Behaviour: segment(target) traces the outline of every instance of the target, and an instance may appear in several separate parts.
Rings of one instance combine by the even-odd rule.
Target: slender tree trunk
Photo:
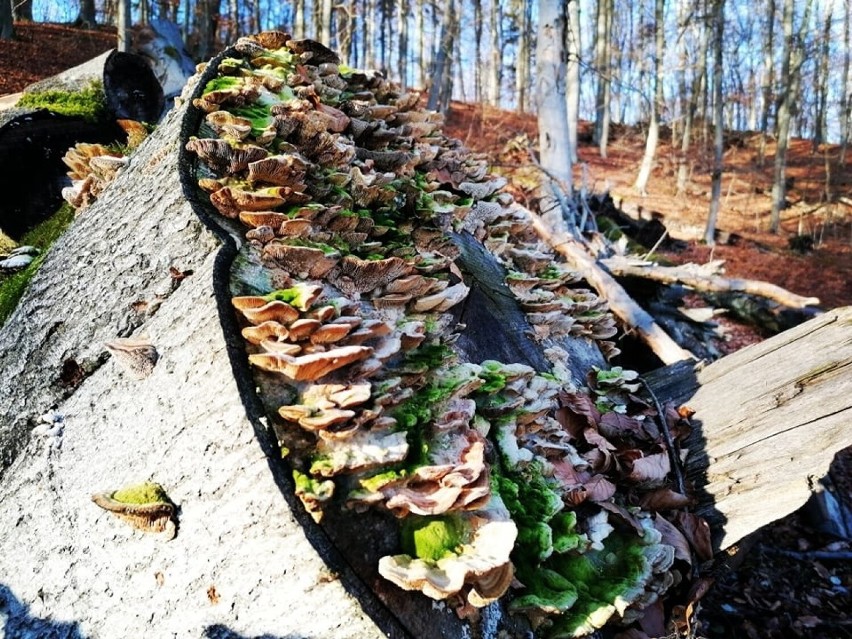
[[[95,0],[80,0],[80,6],[78,15],[75,21],[75,24],[91,27],[97,24],[96,19],[96,15]]]
[[[489,88],[489,103],[496,107],[500,105],[502,74],[502,17],[500,0],[492,0],[493,4],[490,19],[491,35],[492,41],[491,60]]]
[[[327,46],[332,46],[332,0],[321,0],[320,11],[320,20],[321,22],[319,32],[320,41]]]
[[[774,38],[775,26],[776,0],[768,0],[767,21],[767,34],[764,52],[764,68],[762,94],[762,110],[760,130],[760,141],[758,155],[758,166],[763,167],[765,163],[766,139],[768,132],[769,120],[775,101],[773,97],[775,80]]]
[[[416,66],[419,79],[419,89],[424,90],[426,86],[426,69],[427,65],[425,33],[424,24],[424,16],[426,5],[425,0],[417,0],[417,9],[415,13],[415,24],[414,26],[418,44],[417,49]]]
[[[449,102],[449,98],[446,94],[447,88],[447,77],[452,78],[452,57],[454,49],[454,38],[456,17],[455,8],[455,0],[447,0],[443,17],[440,45],[436,54],[432,82],[428,98],[427,108],[431,110],[442,110]]]
[[[794,114],[801,76],[801,69],[804,59],[802,44],[802,37],[809,21],[813,0],[806,0],[803,16],[798,31],[794,33],[794,0],[784,0],[784,10],[783,25],[785,38],[782,71],[780,79],[783,85],[778,108],[777,146],[774,167],[774,178],[772,190],[772,205],[770,219],[770,230],[774,233],[780,232],[781,212],[784,207],[786,194],[786,159],[792,120]]]
[[[645,196],[650,175],[654,165],[659,134],[659,126],[660,110],[663,104],[663,80],[662,76],[664,48],[664,0],[655,0],[655,23],[654,32],[655,36],[654,57],[654,93],[651,105],[651,113],[644,157],[634,186],[638,192]]]
[[[714,164],[711,182],[711,203],[705,231],[705,242],[709,245],[715,244],[715,230],[721,203],[721,190],[723,151],[723,114],[724,104],[722,87],[723,73],[723,58],[724,14],[725,0],[715,0],[713,4],[714,58],[714,73],[713,80],[714,100],[713,104],[714,122]]]
[[[523,113],[528,110],[528,97],[530,53],[529,24],[527,8],[529,3],[524,0],[517,0],[515,7],[518,23],[518,49],[516,65],[516,79],[517,112]]]
[[[567,17],[564,4],[559,0],[540,0],[538,35],[536,54],[537,66],[535,94],[537,98],[540,161],[543,168],[557,184],[553,186],[564,191],[566,196],[570,196],[572,189],[572,167],[571,160],[573,156],[568,133],[566,105],[566,63],[565,38]],[[549,193],[545,193],[540,206],[545,223],[555,232],[562,232],[567,229],[558,200]]]
[[[595,49],[596,91],[594,141],[598,145],[600,156],[605,158],[607,154],[610,115],[609,104],[611,85],[611,51],[613,0],[598,0],[597,4]]]
[[[571,154],[571,163],[577,163],[578,126],[580,99],[580,58],[582,49],[580,39],[580,11],[579,0],[569,0],[566,32],[567,44],[566,110],[569,141],[569,147]]]
[[[689,97],[686,107],[683,134],[681,140],[681,149],[679,160],[677,179],[677,195],[681,196],[685,194],[688,184],[690,171],[689,152],[691,144],[695,117],[698,105],[698,100],[704,78],[705,67],[704,62],[708,48],[710,26],[702,22],[699,44],[699,49],[694,67],[694,73]]]
[[[482,82],[482,66],[483,62],[482,55],[482,33],[483,27],[482,0],[473,0],[474,16],[475,57],[474,72],[474,99],[479,104],[483,103]]]
[[[14,35],[12,0],[0,0],[0,39],[12,39]]]
[[[117,13],[117,50],[121,52],[128,52],[130,48],[131,0],[118,0]]]
[[[375,44],[375,23],[377,11],[376,8],[376,0],[366,0],[366,8],[363,23],[364,53],[365,67],[369,69],[376,69]]]
[[[399,0],[398,40],[398,79],[403,89],[408,88],[408,67],[409,45],[408,23],[410,10],[410,0]]]
[[[293,30],[294,37],[297,39],[304,39],[306,35],[305,14],[305,0],[294,0],[293,11],[294,11]]]
[[[850,57],[852,53],[850,45],[850,36],[852,32],[852,2],[847,1],[845,5],[844,20],[844,54],[843,71],[841,83],[841,97],[839,103],[840,141],[841,145],[839,159],[840,166],[845,167],[847,149],[848,145],[850,125],[850,107],[851,107],[849,91]]]
[[[833,8],[832,3],[826,3],[822,34],[820,45],[820,53],[815,76],[816,102],[817,100],[813,136],[813,153],[817,152],[819,145],[823,143],[825,139],[826,113],[829,81],[829,61],[831,28]]]
[[[347,64],[353,64],[353,35],[355,23],[355,18],[354,14],[357,5],[353,3],[351,4],[341,4],[336,7],[335,11],[336,13],[335,24],[337,31],[337,38],[339,45],[340,53]]]

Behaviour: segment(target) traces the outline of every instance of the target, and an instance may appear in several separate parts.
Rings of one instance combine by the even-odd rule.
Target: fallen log
[[[68,94],[92,89],[92,82],[101,83],[105,108],[101,110],[94,107],[85,115],[69,115],[31,106],[0,110],[0,174],[5,184],[9,185],[0,204],[0,229],[15,239],[39,222],[53,214],[62,202],[61,191],[68,181],[65,175],[67,168],[60,160],[68,148],[79,142],[108,144],[127,138],[115,119],[128,119],[156,122],[162,113],[164,103],[162,89],[147,63],[138,56],[112,50],[76,67],[27,87],[21,97],[26,100],[50,91],[58,91]],[[95,85],[95,93],[101,90]]]
[[[632,277],[648,279],[668,285],[681,284],[702,292],[727,293],[740,293],[765,298],[791,308],[802,308],[819,305],[820,301],[817,297],[800,296],[774,284],[762,281],[738,278],[727,278],[703,272],[701,267],[693,264],[677,266],[662,266],[655,263],[623,256],[615,256],[600,261],[614,277]]]
[[[697,512],[707,519],[714,533],[714,549],[725,549],[755,530],[798,509],[808,501],[817,479],[825,474],[834,455],[852,443],[848,425],[852,412],[852,306],[833,310],[795,328],[760,343],[741,350],[701,369],[682,362],[645,377],[657,395],[694,409],[693,433],[685,444],[690,451],[686,471],[698,494]]]

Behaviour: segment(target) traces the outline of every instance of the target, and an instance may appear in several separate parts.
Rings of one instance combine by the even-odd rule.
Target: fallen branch
[[[806,297],[798,295],[776,285],[762,281],[737,278],[728,278],[700,273],[693,264],[675,267],[662,266],[652,263],[618,256],[601,260],[602,264],[616,277],[634,277],[656,281],[666,284],[682,284],[699,291],[732,293],[737,292],[769,299],[791,308],[801,308],[818,305],[821,301],[815,297]]]
[[[540,217],[531,211],[527,211],[539,236],[583,274],[583,276],[596,291],[607,300],[611,311],[627,326],[635,331],[639,336],[666,365],[687,359],[696,359],[694,355],[681,347],[654,321],[652,317],[631,298],[619,283],[586,252],[578,241],[564,234],[554,235],[543,222]]]

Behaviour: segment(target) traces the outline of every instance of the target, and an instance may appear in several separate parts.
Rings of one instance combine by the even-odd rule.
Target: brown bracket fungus
[[[160,485],[155,483],[148,482],[135,486],[130,486],[114,492],[92,494],[92,501],[103,509],[113,513],[136,528],[145,532],[158,534],[166,541],[173,539],[176,534],[175,508]]]
[[[123,370],[135,379],[143,379],[152,373],[159,358],[159,354],[151,342],[146,337],[137,337],[135,338],[117,338],[103,344],[114,357]]]

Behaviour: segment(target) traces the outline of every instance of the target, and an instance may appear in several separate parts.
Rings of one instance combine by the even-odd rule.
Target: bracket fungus
[[[440,133],[441,115],[416,109],[419,93],[404,93],[377,73],[349,69],[324,45],[272,32],[243,38],[200,87],[195,105],[207,113],[205,127],[185,147],[198,158],[195,176],[216,210],[246,227],[243,256],[253,275],[232,279],[233,302],[272,427],[293,471],[296,494],[317,522],[325,510],[348,505],[353,516],[367,508],[381,509],[398,517],[400,553],[379,559],[379,574],[402,588],[477,609],[506,596],[511,610],[523,612],[554,636],[581,636],[613,618],[631,621],[674,581],[670,548],[649,532],[647,515],[626,505],[640,502],[642,461],[650,465],[665,448],[657,433],[625,443],[614,414],[652,414],[638,405],[631,373],[614,369],[588,380],[574,380],[561,340],[576,336],[597,341],[608,358],[615,355],[616,321],[598,296],[578,286],[581,277],[537,238],[527,213],[502,191],[505,179],[489,175],[487,161]],[[470,298],[471,281],[459,264],[466,232],[504,268],[506,288],[526,318],[546,367],[491,361],[464,363],[457,307]],[[292,288],[273,290],[272,281],[287,281]],[[624,472],[637,474],[636,481],[624,481]]]
[[[158,534],[165,540],[172,540],[176,534],[175,508],[163,489],[159,484],[148,482],[142,484],[123,488],[117,491],[92,494],[92,501],[103,509],[113,513],[136,528],[145,532]]]

